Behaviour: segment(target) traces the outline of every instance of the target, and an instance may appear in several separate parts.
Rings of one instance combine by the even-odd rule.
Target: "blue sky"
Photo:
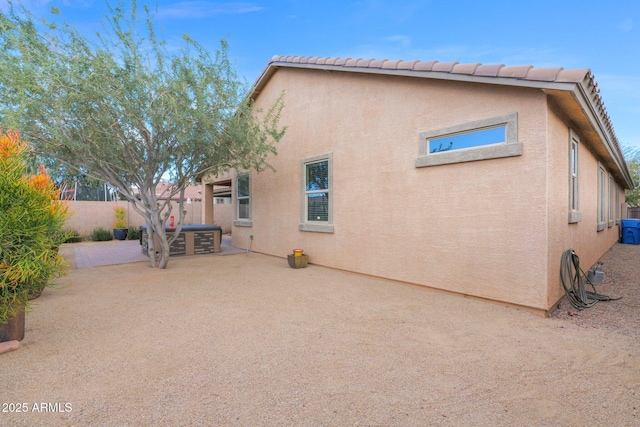
[[[221,38],[228,39],[231,55],[239,75],[252,84],[273,55],[287,55],[419,60],[457,61],[461,63],[528,65],[538,67],[591,68],[618,137],[623,145],[640,147],[640,0],[565,0],[526,2],[509,1],[375,0],[339,0],[171,1],[159,0],[157,4],[157,21],[169,43],[178,41],[184,32],[211,50],[216,49]],[[103,0],[29,0],[23,2],[37,17],[46,14],[51,6],[58,6],[64,19],[89,35],[100,29],[100,21],[107,11]],[[6,0],[0,0],[0,8],[6,4]]]

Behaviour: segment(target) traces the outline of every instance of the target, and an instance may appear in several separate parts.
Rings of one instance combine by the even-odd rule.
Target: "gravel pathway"
[[[154,270],[141,263],[72,269],[56,289],[46,289],[27,319],[27,331],[19,350],[0,355],[0,426],[162,426],[343,426],[347,425],[422,426],[543,426],[640,425],[640,347],[637,337],[640,246],[617,245],[604,257],[605,281],[601,292],[624,296],[619,302],[603,303],[572,316],[564,305],[551,318],[541,318],[527,312],[383,280],[310,265],[307,269],[290,269],[285,259],[251,253],[225,257],[199,256],[172,259],[167,270]]]

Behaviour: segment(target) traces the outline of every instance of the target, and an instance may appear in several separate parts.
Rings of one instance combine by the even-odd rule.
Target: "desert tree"
[[[622,149],[633,181],[635,186],[635,188],[625,191],[625,201],[629,207],[636,207],[640,206],[640,148],[637,146],[623,145]]]
[[[150,7],[134,3],[109,5],[110,13],[104,18],[102,31],[90,36],[82,34],[71,25],[55,23],[59,16],[36,20],[28,10],[12,5],[0,15],[0,127],[17,128],[39,154],[52,157],[88,175],[112,184],[145,219],[148,236],[150,263],[152,267],[166,268],[171,241],[164,230],[171,213],[171,197],[178,195],[180,206],[174,239],[182,227],[184,190],[201,176],[219,174],[231,168],[253,169],[259,172],[270,167],[267,161],[269,155],[277,153],[274,144],[283,136],[285,129],[278,124],[283,104],[283,95],[268,110],[258,111],[253,107],[248,88],[237,75],[229,59],[227,42],[222,39],[219,49],[212,53],[185,34],[179,49],[169,49],[167,43],[157,36],[154,12]],[[156,194],[156,185],[167,179],[173,184],[167,197],[160,201]],[[154,234],[161,246],[154,247]],[[59,15],[59,10],[51,9],[52,14]]]

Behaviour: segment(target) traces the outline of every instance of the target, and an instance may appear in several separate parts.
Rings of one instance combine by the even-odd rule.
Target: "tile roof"
[[[201,185],[191,185],[187,187],[186,186],[184,196],[185,200],[190,198],[193,201],[201,201]],[[156,197],[161,200],[167,198],[172,189],[172,184],[167,182],[161,181],[156,187]],[[179,200],[179,193],[172,196],[172,200]]]
[[[621,148],[593,75],[589,69],[578,69],[566,70],[562,67],[544,68],[536,68],[531,65],[517,66],[507,66],[503,64],[488,64],[473,63],[463,64],[455,62],[387,60],[306,56],[273,56],[254,87],[254,96],[258,93],[278,67],[308,68],[337,71],[386,74],[450,80],[470,81],[474,82],[533,87],[545,90],[574,91],[578,88],[579,96],[587,101],[588,106],[586,114],[593,116],[594,127],[603,131],[605,141],[613,148],[615,160],[619,167],[627,170]]]
[[[553,68],[535,68],[531,65],[521,66],[508,66],[501,64],[484,65],[479,63],[462,64],[458,62],[423,61],[415,60],[410,61],[396,60],[387,60],[343,58],[303,56],[273,56],[269,64],[279,63],[325,65],[345,68],[361,68],[420,71],[443,72],[454,74],[464,74],[474,76],[505,77],[534,81],[581,82],[590,71],[586,69],[574,70],[565,70],[561,67]]]

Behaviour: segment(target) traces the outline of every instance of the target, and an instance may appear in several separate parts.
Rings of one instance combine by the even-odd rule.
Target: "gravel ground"
[[[605,274],[601,285],[592,286],[588,285],[587,290],[614,298],[622,297],[620,300],[599,302],[591,308],[580,311],[573,308],[567,299],[563,299],[556,310],[551,314],[552,318],[561,319],[586,329],[592,328],[619,333],[637,341],[640,335],[640,246],[624,244],[615,244],[600,260],[603,264],[602,268]],[[580,266],[585,270],[591,266]]]
[[[253,253],[225,257],[203,256],[174,258],[166,271],[152,270],[144,263],[74,269],[53,289],[46,289],[27,319],[26,335],[19,350],[0,355],[0,425],[23,426],[151,426],[172,425],[195,426],[339,426],[350,425],[535,426],[640,425],[640,346],[637,339],[640,246],[617,245],[604,257],[605,280],[601,292],[623,296],[622,301],[602,303],[571,316],[572,309],[562,306],[548,319],[520,310],[312,265],[299,271],[288,267],[287,260]]]

